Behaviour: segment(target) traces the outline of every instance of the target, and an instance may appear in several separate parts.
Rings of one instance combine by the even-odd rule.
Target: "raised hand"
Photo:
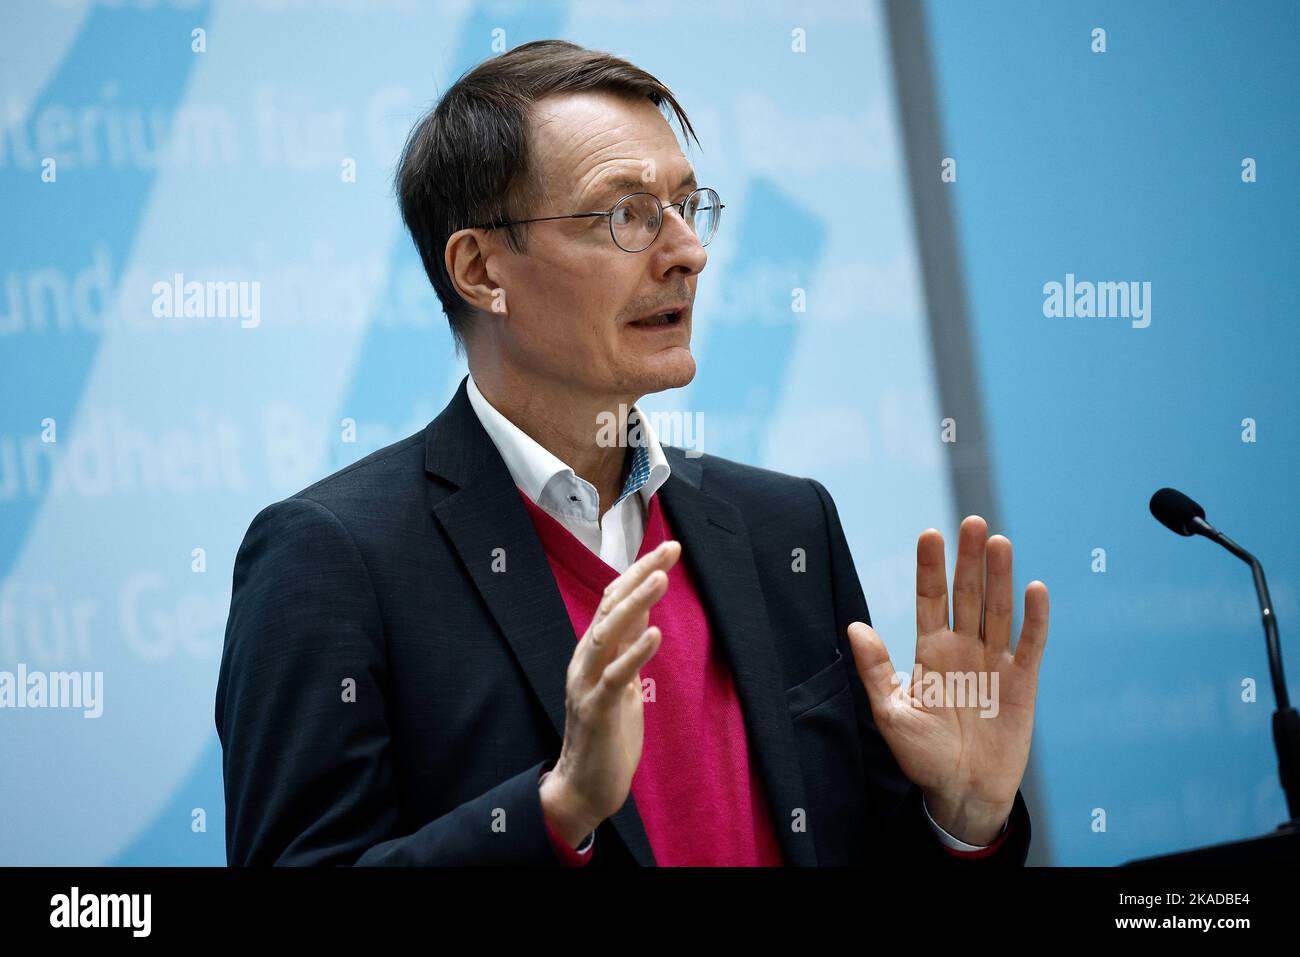
[[[960,528],[950,624],[943,535],[929,528],[917,539],[917,641],[913,674],[897,677],[881,637],[866,623],[854,622],[847,627],[856,665],[869,697],[875,721],[903,772],[924,791],[928,810],[940,826],[958,838],[978,845],[992,842],[1008,816],[1028,762],[1039,668],[1048,635],[1049,593],[1042,581],[1032,581],[1025,590],[1022,628],[1014,654],[1010,647],[1012,624],[1012,545],[1004,535],[987,538],[987,524],[978,516],[967,516]]]
[[[543,811],[561,834],[573,847],[624,804],[642,754],[644,727],[642,688],[639,671],[656,652],[663,637],[657,627],[648,627],[649,609],[667,593],[668,573],[681,555],[680,542],[667,541],[638,560],[607,587],[594,618],[576,648],[569,665],[566,680],[566,722],[562,748],[556,767],[540,783]]]

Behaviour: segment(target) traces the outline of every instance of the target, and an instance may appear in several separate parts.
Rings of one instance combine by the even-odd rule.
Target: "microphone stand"
[[[1262,566],[1254,556],[1201,518],[1193,515],[1187,526],[1194,533],[1207,537],[1250,565],[1265,632],[1270,673],[1276,704],[1272,722],[1274,740],[1281,782],[1287,800],[1289,820],[1277,828],[1282,831],[1300,832],[1300,712],[1290,705],[1284,674],[1276,619]]]
[[[1251,566],[1266,637],[1270,673],[1276,704],[1273,720],[1273,734],[1281,783],[1287,800],[1289,819],[1268,835],[1125,862],[1128,867],[1297,865],[1300,861],[1300,716],[1290,703],[1284,675],[1277,625],[1262,566],[1256,558],[1204,520],[1204,509],[1174,489],[1162,489],[1152,499],[1152,514],[1170,529],[1182,535],[1200,534],[1218,544]]]

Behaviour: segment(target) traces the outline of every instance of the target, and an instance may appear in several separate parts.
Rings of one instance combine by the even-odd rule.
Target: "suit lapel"
[[[682,543],[682,555],[697,583],[714,639],[720,642],[729,665],[742,707],[748,740],[756,759],[786,863],[796,867],[817,864],[811,830],[796,832],[791,827],[793,810],[809,808],[784,689],[784,683],[746,525],[739,511],[728,502],[702,490],[702,465],[676,448],[664,448],[673,471],[658,493],[675,537]]]
[[[431,507],[435,518],[443,527],[511,648],[561,741],[564,733],[566,673],[577,641],[566,608],[531,520],[503,460],[472,408],[464,379],[452,401],[429,426],[426,438],[426,470],[452,482],[458,489]],[[632,795],[610,820],[638,864],[653,867],[654,856]],[[505,572],[493,572],[494,556],[505,557]]]

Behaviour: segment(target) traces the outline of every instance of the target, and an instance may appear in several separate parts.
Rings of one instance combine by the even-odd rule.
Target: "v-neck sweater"
[[[742,710],[727,659],[714,637],[693,577],[683,559],[670,568],[667,592],[649,611],[649,623],[661,629],[662,643],[641,672],[644,724],[642,756],[630,786],[634,801],[658,866],[779,866],[784,863],[766,796],[750,751]],[[620,574],[520,490],[570,617],[576,642],[587,632],[606,587]],[[637,559],[674,536],[656,494],[650,498],[645,533]]]

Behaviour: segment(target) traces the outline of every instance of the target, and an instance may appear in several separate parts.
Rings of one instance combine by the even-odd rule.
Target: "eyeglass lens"
[[[663,211],[657,198],[649,193],[638,193],[624,198],[615,208],[611,217],[611,230],[617,244],[626,251],[639,252],[652,244],[660,229]],[[694,230],[702,245],[707,245],[714,235],[718,226],[720,206],[717,194],[714,190],[706,188],[693,191],[682,205],[683,217]]]

